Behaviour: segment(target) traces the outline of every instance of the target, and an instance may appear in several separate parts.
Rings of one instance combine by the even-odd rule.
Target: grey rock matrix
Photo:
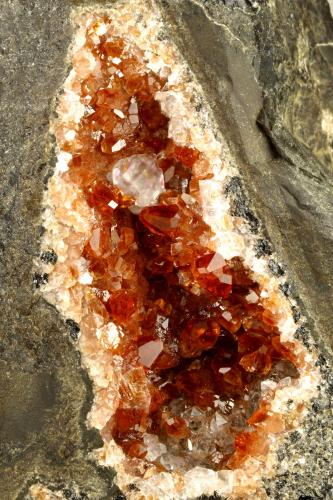
[[[333,382],[331,377],[333,308],[332,303],[333,260],[332,255],[333,211],[332,192],[333,170],[333,97],[332,88],[333,46],[333,26],[328,3],[323,0],[200,0],[159,0],[165,16],[166,29],[175,39],[203,87],[222,132],[228,140],[240,167],[243,179],[234,179],[229,188],[235,213],[246,218],[252,230],[261,234],[257,252],[271,254],[271,272],[286,275],[285,293],[296,298],[299,306],[294,315],[305,314],[308,322],[299,328],[299,336],[307,344],[313,339],[320,353],[318,361],[324,376],[324,383],[303,428],[292,433],[279,450],[279,469],[274,479],[264,482],[268,497],[275,499],[324,499],[333,497],[332,454],[333,439],[331,409]],[[113,472],[98,467],[89,457],[89,451],[101,445],[97,433],[86,430],[84,422],[91,403],[91,387],[73,345],[76,335],[75,324],[64,322],[53,308],[40,298],[36,290],[48,276],[34,275],[33,261],[39,258],[40,237],[43,231],[40,221],[42,194],[53,168],[54,152],[48,130],[57,95],[68,70],[65,58],[72,33],[69,17],[71,7],[88,3],[65,0],[2,0],[0,5],[1,113],[1,170],[0,295],[2,319],[0,329],[0,497],[4,500],[25,498],[30,484],[40,481],[54,489],[63,489],[65,498],[111,499],[123,497],[112,484]]]

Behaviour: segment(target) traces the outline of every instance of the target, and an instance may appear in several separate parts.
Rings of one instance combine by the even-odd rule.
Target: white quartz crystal
[[[135,198],[136,205],[142,207],[155,204],[159,196],[164,190],[164,179],[162,170],[158,167],[155,155],[141,154],[137,154],[129,157],[118,160],[115,164],[112,171],[106,177],[125,194]]]
[[[152,461],[156,460],[156,459],[168,451],[164,444],[160,442],[157,436],[152,434],[147,433],[145,434],[144,435],[144,442],[147,448],[147,454],[146,456],[147,460]]]
[[[204,493],[207,495],[213,495],[215,491],[219,490],[220,482],[217,472],[207,468],[197,466],[192,469],[185,474],[186,486],[187,484],[186,493],[189,498],[194,498],[199,496]]]

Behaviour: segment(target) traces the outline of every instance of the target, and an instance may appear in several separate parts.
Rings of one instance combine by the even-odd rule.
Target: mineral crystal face
[[[117,468],[121,487],[134,482],[143,493],[148,491],[152,498],[186,498],[213,490],[231,494],[232,486],[224,478],[227,471],[245,468],[250,459],[261,466],[276,436],[293,426],[293,418],[285,416],[276,403],[276,394],[288,385],[297,387],[307,365],[303,349],[297,341],[280,337],[281,333],[293,331],[290,307],[279,293],[277,281],[270,278],[252,251],[245,252],[244,230],[232,229],[232,219],[223,207],[221,186],[229,171],[220,163],[216,141],[193,125],[193,139],[187,128],[194,112],[182,109],[181,90],[173,90],[172,62],[165,64],[157,41],[150,52],[135,28],[126,7],[112,14],[88,14],[82,17],[79,35],[72,57],[74,68],[65,85],[66,92],[59,105],[59,119],[54,128],[59,149],[58,170],[50,185],[49,215],[61,222],[50,228],[45,244],[56,246],[60,254],[45,290],[47,295],[66,315],[78,320],[81,328],[80,349],[95,386],[96,398],[90,417],[91,424],[99,428],[105,444],[101,459]],[[157,481],[166,481],[164,497],[159,493]],[[202,482],[191,491],[192,474]],[[66,274],[65,285],[60,282],[62,273]],[[175,48],[165,53],[176,57]],[[217,213],[214,204],[220,200],[220,207]],[[121,30],[123,14],[125,27]],[[145,490],[145,481],[151,489]]]
[[[113,167],[112,172],[106,176],[107,180],[120,189],[123,194],[134,197],[136,206],[143,207],[157,203],[159,196],[164,190],[164,183],[163,170],[158,166],[157,155],[137,154],[118,160]]]

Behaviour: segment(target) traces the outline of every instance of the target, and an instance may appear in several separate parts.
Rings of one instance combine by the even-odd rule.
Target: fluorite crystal
[[[88,16],[81,27],[79,47],[73,57],[74,72],[68,82],[72,93],[78,96],[75,107],[82,106],[79,118],[68,118],[55,126],[58,146],[67,157],[68,166],[60,170],[61,181],[79,192],[80,200],[70,207],[80,215],[71,222],[77,228],[74,236],[67,231],[63,236],[68,253],[55,266],[59,273],[65,262],[73,280],[66,290],[68,300],[76,302],[82,330],[81,349],[97,388],[97,398],[105,398],[105,409],[99,426],[105,443],[115,442],[122,452],[123,473],[133,478],[146,478],[155,473],[162,479],[165,473],[187,474],[218,471],[241,468],[249,457],[264,457],[269,449],[271,435],[291,426],[274,406],[274,389],[267,390],[269,397],[262,399],[261,385],[269,378],[275,388],[288,377],[291,382],[299,377],[304,357],[298,343],[282,341],[279,325],[288,318],[269,295],[268,277],[260,278],[235,248],[224,252],[223,246],[231,234],[227,229],[221,237],[210,222],[212,217],[224,219],[227,228],[229,219],[212,209],[217,197],[208,195],[215,169],[208,152],[209,146],[200,149],[187,139],[182,127],[186,116],[177,101],[177,93],[167,92],[172,87],[170,67],[162,71],[158,63],[147,64],[147,54],[130,35],[135,28],[122,35],[108,15]],[[56,208],[58,218],[68,219],[65,192],[63,205]],[[80,222],[88,209],[90,225],[87,234]],[[110,364],[110,375],[100,375],[101,367]],[[104,354],[99,358],[94,353],[96,341]],[[75,278],[86,291],[75,292]],[[113,385],[113,397],[107,396]],[[168,95],[161,105],[163,92]]]
[[[122,193],[133,197],[137,206],[142,207],[155,204],[158,200],[159,195],[164,191],[164,181],[163,172],[158,165],[156,155],[148,154],[135,154],[118,160],[113,166],[111,173],[106,176],[109,181],[120,189]]]

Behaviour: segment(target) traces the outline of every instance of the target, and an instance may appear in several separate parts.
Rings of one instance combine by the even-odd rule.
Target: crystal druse
[[[284,433],[296,427],[306,410],[306,402],[315,394],[318,376],[312,355],[293,337],[296,328],[289,301],[280,293],[280,280],[271,275],[266,259],[255,257],[255,239],[242,219],[231,216],[224,188],[237,170],[223,138],[219,136],[198,84],[172,42],[159,36],[161,26],[155,4],[128,1],[106,11],[86,10],[75,13],[76,34],[70,53],[72,68],[59,98],[58,117],[51,127],[57,142],[57,164],[45,197],[43,252],[55,252],[57,259],[44,261],[42,270],[50,275],[43,289],[44,296],[66,317],[80,325],[78,347],[94,388],[94,402],[86,424],[99,429],[105,445],[95,453],[97,460],[117,470],[117,482],[130,498],[190,498],[215,492],[234,498],[261,493],[260,478],[274,469],[274,450]]]

